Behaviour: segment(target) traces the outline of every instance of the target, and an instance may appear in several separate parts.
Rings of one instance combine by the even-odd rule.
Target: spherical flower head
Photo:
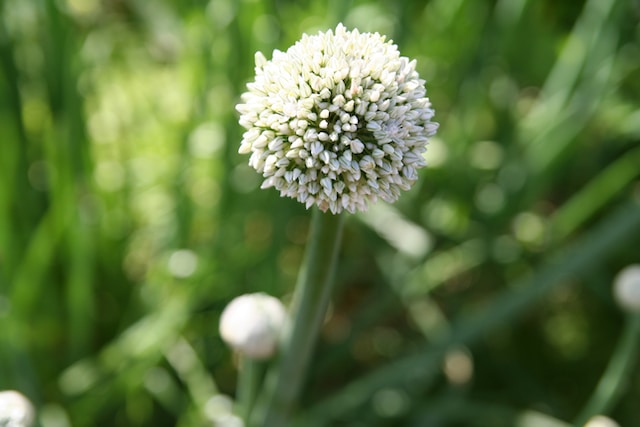
[[[623,269],[616,277],[614,283],[614,296],[619,305],[624,309],[631,312],[640,313],[640,264],[634,264]]]
[[[329,210],[333,213],[365,211],[370,203],[380,198],[388,202],[396,202],[402,190],[408,190],[417,180],[417,170],[427,165],[423,157],[429,137],[435,134],[438,124],[431,121],[434,115],[424,84],[416,71],[416,62],[400,55],[396,46],[377,33],[360,33],[356,30],[348,31],[341,23],[335,30],[312,36],[305,35],[284,53],[275,49],[272,60],[267,60],[259,51],[256,55],[255,80],[247,85],[248,91],[242,95],[242,103],[236,107],[240,114],[240,124],[246,128],[239,150],[243,154],[251,154],[248,164],[265,177],[262,188],[275,187],[284,196],[294,198],[309,207],[315,204],[323,211]]]
[[[34,418],[34,408],[30,401],[23,395],[17,391],[9,390],[0,392],[0,426],[7,427],[27,427],[32,425]]]
[[[220,320],[220,334],[224,341],[241,354],[253,359],[265,359],[270,357],[275,353],[279,337],[287,317],[283,304],[276,298],[263,293],[255,293],[240,296],[231,301],[223,311]]]

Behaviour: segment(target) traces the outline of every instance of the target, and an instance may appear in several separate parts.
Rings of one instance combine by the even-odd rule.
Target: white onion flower
[[[635,264],[625,267],[616,277],[614,283],[614,296],[619,305],[627,311],[639,313],[640,311],[640,264]]]
[[[275,187],[284,196],[294,198],[309,207],[315,204],[323,211],[366,211],[368,204],[380,198],[388,202],[396,202],[402,190],[408,190],[418,178],[417,170],[427,165],[423,157],[429,137],[435,134],[438,124],[431,121],[434,115],[424,84],[415,69],[416,62],[400,55],[397,47],[378,33],[360,33],[356,30],[348,31],[341,23],[335,30],[312,36],[305,35],[285,52],[274,50],[272,60],[267,60],[259,51],[256,55],[255,81],[247,85],[248,91],[242,95],[242,103],[236,107],[240,114],[240,124],[246,128],[239,150],[243,154],[251,154],[248,164],[265,177],[262,188]]]
[[[13,427],[28,427],[32,425],[34,418],[34,409],[32,403],[23,395],[16,391],[8,390],[6,391],[0,391],[0,426]]]
[[[284,326],[287,316],[285,308],[279,299],[263,293],[254,293],[239,296],[232,300],[225,308],[222,313],[219,327],[221,336],[226,343],[241,354],[253,359],[265,359],[272,356],[275,352],[280,334]]]

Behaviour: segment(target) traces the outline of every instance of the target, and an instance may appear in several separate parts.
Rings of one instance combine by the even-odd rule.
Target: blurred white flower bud
[[[614,283],[614,296],[619,305],[626,310],[633,312],[640,312],[640,264],[634,264],[623,269],[616,277]]]
[[[34,409],[32,404],[25,396],[18,392],[9,390],[10,391],[0,391],[0,426],[7,427],[27,427],[31,426],[34,418]]]
[[[282,303],[276,298],[263,293],[255,293],[240,296],[231,301],[223,311],[220,321],[220,333],[224,341],[241,354],[254,359],[265,359],[273,355],[276,349],[280,333],[286,319],[286,311]]]
[[[593,417],[586,423],[584,427],[620,427],[619,424],[610,418],[600,415],[598,415]]]
[[[212,421],[212,427],[244,427],[245,425],[242,419],[236,415],[233,414],[234,404],[233,400],[228,396],[220,394],[216,394],[208,399],[205,405],[204,410],[205,414],[210,421]]]

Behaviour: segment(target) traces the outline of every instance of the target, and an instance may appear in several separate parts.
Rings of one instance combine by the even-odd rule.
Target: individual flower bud
[[[23,395],[16,391],[0,391],[0,426],[5,427],[28,427],[32,425],[34,418],[34,408],[30,401]]]
[[[279,299],[263,293],[254,293],[240,296],[232,300],[223,311],[220,320],[220,333],[224,341],[241,354],[253,359],[265,359],[273,355],[277,347],[279,336],[287,317],[285,308]]]
[[[435,134],[438,124],[432,121],[434,114],[425,87],[416,70],[416,61],[400,55],[397,46],[377,33],[361,33],[356,29],[349,31],[341,23],[336,29],[310,36],[306,34],[285,52],[274,50],[272,59],[268,60],[260,53],[256,55],[255,80],[247,85],[248,91],[242,95],[242,102],[236,108],[240,114],[240,124],[247,129],[239,148],[241,154],[251,154],[248,164],[265,177],[261,188],[275,187],[282,196],[294,198],[309,207],[315,205],[323,211],[338,213],[344,210],[351,212],[368,210],[368,203],[380,199],[392,203],[418,179],[416,170],[426,165],[423,155],[429,138]]]
[[[634,264],[623,269],[616,277],[614,283],[614,295],[616,300],[621,307],[631,312],[640,312],[640,264]]]
[[[598,415],[593,417],[586,423],[584,427],[620,427],[619,424],[610,418],[600,415]]]

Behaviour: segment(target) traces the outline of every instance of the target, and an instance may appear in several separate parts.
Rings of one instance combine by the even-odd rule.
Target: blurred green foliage
[[[235,360],[217,334],[220,310],[234,295],[261,290],[288,299],[304,247],[309,214],[297,203],[258,189],[260,180],[236,151],[242,134],[233,107],[253,73],[254,51],[286,50],[302,34],[335,27],[336,23],[389,35],[405,55],[416,59],[441,126],[428,151],[420,182],[394,206],[383,205],[348,219],[336,298],[308,381],[300,424],[343,426],[565,426],[580,413],[613,355],[627,319],[610,297],[614,274],[640,259],[640,3],[629,0],[543,1],[512,0],[350,1],[221,0],[199,1],[89,0],[2,0],[0,8],[0,389],[18,389],[35,401],[44,427],[216,425],[235,389]],[[634,369],[612,414],[624,427],[640,423],[636,403],[640,398],[640,369]]]

